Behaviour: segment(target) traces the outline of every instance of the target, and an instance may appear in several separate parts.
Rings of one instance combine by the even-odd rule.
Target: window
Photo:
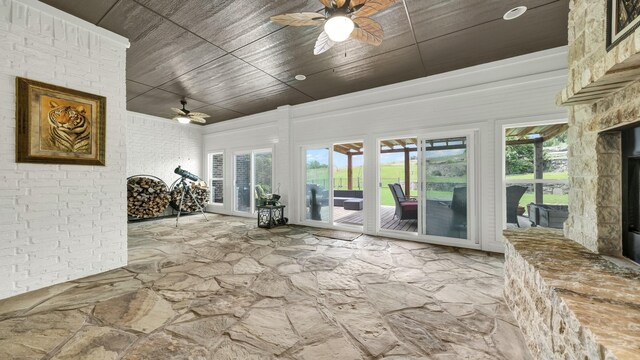
[[[222,205],[224,202],[224,189],[223,185],[224,181],[224,153],[221,152],[217,153],[213,153],[209,154],[210,174],[211,204]]]
[[[235,171],[235,194],[234,198],[235,202],[235,211],[242,212],[248,212],[252,209],[251,202],[251,192],[252,156],[250,152],[245,154],[236,154],[234,163]]]
[[[567,166],[567,132],[568,126],[565,122],[560,124],[531,125],[515,128],[506,128],[505,133],[504,163],[505,209],[507,226],[525,227],[532,226],[549,225],[549,219],[542,222],[537,217],[536,211],[540,208],[552,209],[555,214],[566,213],[567,209],[569,188]],[[554,227],[559,227],[564,219],[551,219]]]

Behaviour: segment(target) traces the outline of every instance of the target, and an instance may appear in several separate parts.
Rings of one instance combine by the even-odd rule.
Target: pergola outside
[[[403,139],[382,140],[380,153],[404,153],[404,160],[405,182],[404,186],[405,190],[410,189],[411,182],[410,177],[410,152],[417,152],[417,138],[407,138]],[[358,143],[351,143],[334,145],[334,151],[343,154],[347,156],[347,164],[348,190],[353,190],[353,156],[363,155],[363,142]]]

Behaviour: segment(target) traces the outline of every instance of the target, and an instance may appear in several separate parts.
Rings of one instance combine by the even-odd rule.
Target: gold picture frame
[[[607,0],[606,42],[608,52],[612,49],[625,38],[635,31],[640,25],[640,0]]]
[[[18,77],[16,81],[16,162],[55,164],[94,165],[105,166],[106,101],[105,97]]]

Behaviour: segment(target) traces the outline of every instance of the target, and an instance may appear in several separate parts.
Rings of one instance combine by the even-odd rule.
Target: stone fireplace
[[[556,103],[568,108],[569,130],[569,174],[571,189],[569,197],[569,217],[562,232],[535,228],[521,231],[506,231],[505,296],[522,329],[535,359],[640,359],[640,273],[638,264],[623,260],[622,255],[634,258],[634,234],[629,232],[630,227],[638,226],[638,196],[640,176],[640,160],[635,159],[640,153],[634,155],[636,126],[640,126],[640,30],[635,31],[607,51],[606,35],[607,1],[571,0],[568,35],[568,85],[559,94]]]

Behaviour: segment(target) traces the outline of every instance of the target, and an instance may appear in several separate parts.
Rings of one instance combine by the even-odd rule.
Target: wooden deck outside
[[[381,221],[382,229],[412,232],[417,232],[417,220],[405,220],[401,221],[394,217],[395,207],[391,206],[381,206]],[[333,210],[334,219],[335,223],[350,225],[362,226],[363,222],[363,211],[350,210],[346,210],[341,207],[335,206]]]
[[[441,206],[430,218],[429,224],[431,224],[429,233],[432,235],[455,237],[466,236],[466,232],[461,235],[460,230],[452,231],[451,226],[453,219],[448,218],[449,212],[447,206]],[[394,217],[395,211],[395,207],[391,206],[381,206],[381,228],[387,230],[391,230],[413,232],[417,232],[417,220],[405,220],[401,221]],[[335,223],[349,225],[363,226],[363,211],[346,210],[341,207],[333,207],[333,214]],[[531,224],[527,217],[518,216],[520,227],[525,228],[530,227]],[[513,228],[518,227],[514,224],[507,224],[507,228]]]

